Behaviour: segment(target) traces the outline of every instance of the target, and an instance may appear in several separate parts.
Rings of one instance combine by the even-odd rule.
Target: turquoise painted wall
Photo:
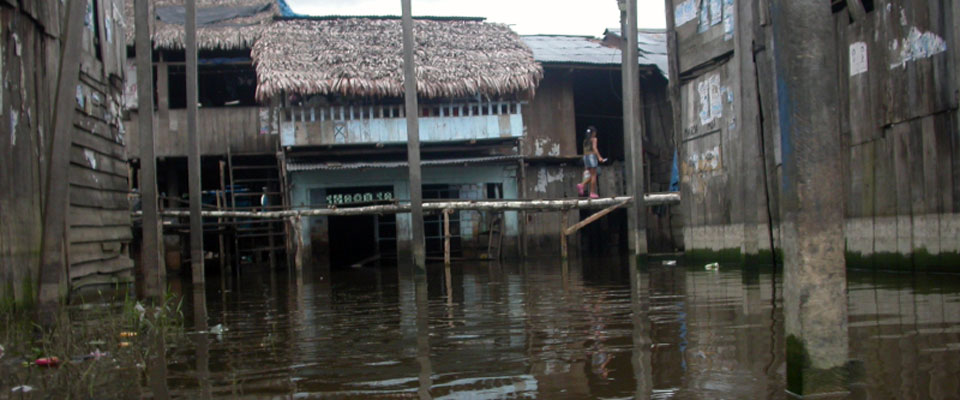
[[[291,197],[292,207],[301,209],[310,207],[310,190],[321,189],[379,186],[393,186],[395,198],[399,200],[409,200],[408,170],[404,168],[382,169],[290,172],[290,180],[292,184]],[[490,165],[486,166],[456,167],[425,167],[422,171],[423,185],[438,184],[467,185],[472,184],[501,183],[503,187],[503,198],[508,199],[517,199],[519,195],[517,183],[517,166]],[[412,236],[410,214],[398,214],[397,219],[398,240],[410,240]],[[516,212],[505,212],[505,231],[508,237],[516,237],[518,233],[518,218]],[[305,223],[303,234],[304,241],[308,242],[312,222],[309,218]],[[462,222],[461,231],[467,230],[467,224]]]

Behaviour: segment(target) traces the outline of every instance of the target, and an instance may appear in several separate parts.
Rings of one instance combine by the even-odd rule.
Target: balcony
[[[286,146],[298,146],[405,143],[407,139],[406,121],[403,105],[373,106],[294,107],[273,110],[279,116],[281,145]],[[523,135],[522,102],[490,102],[486,103],[460,103],[429,105],[421,105],[419,122],[421,142],[436,142],[518,138]]]

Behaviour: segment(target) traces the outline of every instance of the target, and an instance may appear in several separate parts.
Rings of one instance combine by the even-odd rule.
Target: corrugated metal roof
[[[619,49],[604,46],[597,40],[589,37],[577,36],[530,35],[520,37],[533,52],[535,60],[542,63],[561,63],[607,65],[620,64],[622,59],[621,53]]]
[[[287,163],[287,170],[291,172],[321,170],[341,170],[374,169],[405,168],[409,164],[405,161],[387,162],[368,162],[346,163],[314,162],[304,161],[294,159]],[[425,160],[421,161],[421,167],[459,165],[491,163],[510,161],[515,161],[522,158],[518,155],[511,155],[509,156],[498,156],[467,158],[436,160]]]
[[[667,36],[665,30],[661,29],[638,29],[638,36],[639,62],[642,64],[652,64],[657,66],[665,77],[669,76],[669,72],[667,45]],[[605,33],[622,37],[620,28],[608,28]]]

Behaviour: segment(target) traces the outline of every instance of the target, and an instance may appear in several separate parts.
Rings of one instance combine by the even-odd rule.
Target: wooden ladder
[[[503,231],[503,213],[495,213],[488,223],[488,241],[487,258],[493,260],[501,261],[502,253]]]

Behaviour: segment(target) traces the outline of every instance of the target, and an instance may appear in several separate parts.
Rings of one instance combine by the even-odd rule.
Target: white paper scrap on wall
[[[850,69],[850,77],[864,73],[868,71],[868,61],[867,44],[864,42],[854,42],[849,47]]]

